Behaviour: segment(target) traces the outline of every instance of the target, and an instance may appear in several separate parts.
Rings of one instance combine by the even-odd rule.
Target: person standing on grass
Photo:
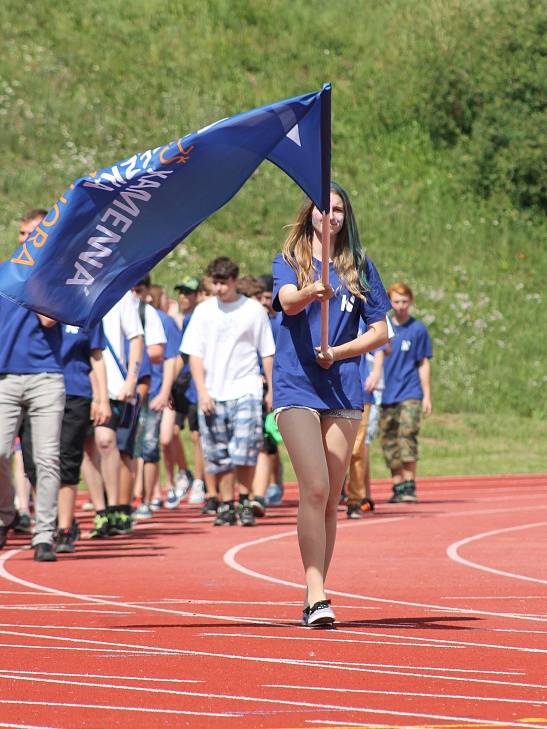
[[[310,627],[333,623],[335,616],[325,592],[325,581],[335,542],[338,502],[363,411],[363,390],[359,373],[359,356],[384,344],[387,340],[386,314],[389,308],[389,302],[378,272],[362,248],[349,198],[340,185],[331,185],[329,284],[321,282],[321,242],[322,214],[311,201],[304,202],[280,253],[273,260],[273,306],[283,314],[278,336],[273,376],[274,412],[299,484],[298,536],[307,587],[302,622]],[[326,353],[320,353],[321,302],[330,299],[329,328],[331,344]],[[365,321],[367,331],[358,337],[359,321]]]
[[[227,257],[220,257],[210,263],[206,272],[212,278],[214,295],[196,308],[181,343],[181,351],[189,355],[191,371],[198,395],[199,424],[207,470],[215,475],[222,502],[219,506],[214,524],[218,526],[236,524],[238,515],[235,506],[235,478],[249,492],[251,488],[258,454],[262,444],[262,406],[263,382],[259,367],[258,354],[262,359],[263,370],[271,394],[272,359],[275,348],[266,312],[258,302],[241,295],[237,291],[239,267]],[[239,510],[240,522],[247,527],[254,523],[254,514],[247,500]],[[271,395],[266,394],[267,410],[271,410]]]
[[[11,472],[11,454],[23,415],[25,413],[31,426],[32,446],[36,468],[35,527],[32,542],[35,560],[42,562],[55,562],[54,537],[56,531],[57,503],[60,480],[59,444],[65,399],[65,390],[60,353],[62,336],[60,326],[55,320],[21,307],[4,297],[0,297],[0,320],[2,324],[2,345],[0,349],[0,549],[5,545],[8,530],[15,518],[14,491]],[[27,239],[47,214],[45,210],[33,210],[26,214],[21,221],[19,244],[24,246]]]
[[[391,472],[393,483],[393,493],[389,503],[412,502],[417,501],[416,488],[416,466],[418,458],[418,436],[422,415],[428,417],[432,411],[430,387],[430,360],[432,356],[431,340],[425,324],[411,316],[409,310],[414,299],[412,289],[406,283],[398,282],[391,285],[388,290],[393,312],[391,319],[395,334],[391,344],[391,354],[384,360],[384,388],[380,410],[381,445],[386,464]]]

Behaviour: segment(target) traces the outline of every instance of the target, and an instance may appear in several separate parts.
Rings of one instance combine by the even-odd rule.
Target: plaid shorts
[[[199,420],[199,426],[207,473],[222,473],[233,469],[238,466],[252,466],[256,465],[258,453],[262,446],[263,440],[262,401],[250,395],[246,395],[240,398],[228,401],[216,402],[215,407],[215,414],[206,416],[200,409],[198,414]]]

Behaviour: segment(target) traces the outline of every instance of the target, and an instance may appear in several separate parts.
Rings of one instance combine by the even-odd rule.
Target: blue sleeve
[[[89,334],[89,343],[90,349],[99,349],[103,350],[107,348],[102,322],[100,322],[94,327],[93,327]]]
[[[390,302],[378,272],[371,260],[367,256],[366,261],[366,276],[369,288],[366,292],[362,316],[363,319],[368,326],[376,322],[384,319],[391,306]]]
[[[282,254],[277,254],[273,260],[272,265],[273,284],[272,299],[272,306],[274,310],[278,311],[282,310],[278,295],[282,286],[289,284],[298,285],[296,274],[289,264],[284,260]]]
[[[433,355],[431,339],[428,332],[427,328],[420,322],[421,325],[417,339],[416,354],[416,361],[419,362],[426,358],[432,358]]]
[[[163,320],[167,341],[165,352],[165,359],[169,359],[178,356],[181,339],[181,333],[172,317],[167,316],[164,322]]]

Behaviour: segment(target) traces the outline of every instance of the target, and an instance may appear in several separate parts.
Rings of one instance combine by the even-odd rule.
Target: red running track
[[[328,585],[338,619],[336,630],[312,631],[299,626],[302,580],[295,533],[296,489],[290,487],[287,500],[253,528],[211,526],[211,518],[188,506],[158,513],[151,522],[138,524],[132,538],[115,538],[99,542],[82,538],[74,555],[60,555],[57,564],[35,563],[24,539],[12,537],[0,556],[0,727],[81,728],[186,727],[303,729],[317,727],[547,727],[547,476],[505,476],[501,477],[422,479],[419,504],[386,505],[389,487],[385,481],[374,484],[377,512],[359,521],[348,521],[341,508],[338,540]],[[84,529],[90,519],[81,513]]]

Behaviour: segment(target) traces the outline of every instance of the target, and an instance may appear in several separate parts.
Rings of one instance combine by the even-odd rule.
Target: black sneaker
[[[117,511],[119,512],[115,512],[116,518],[114,529],[115,529],[114,533],[119,535],[126,536],[131,534],[133,530],[133,522],[132,517],[128,514],[122,511]],[[112,533],[112,527],[110,527],[111,531]]]
[[[15,521],[13,525],[13,530],[18,533],[30,534],[32,530],[32,521],[29,513],[23,512],[16,515]]]
[[[303,609],[302,614],[301,625],[305,627],[306,626],[308,625],[308,621],[310,610],[310,606],[308,606]]]
[[[210,497],[206,497],[204,504],[201,509],[201,514],[216,514],[218,509],[219,503],[218,499],[215,497],[208,496]]]
[[[415,481],[411,480],[407,480],[409,481],[404,482],[404,490],[402,498],[402,502],[417,502],[416,487]]]
[[[250,500],[250,505],[252,509],[254,516],[261,518],[265,516],[266,510],[266,503],[264,497],[254,496]]]
[[[330,604],[330,600],[323,600],[315,603],[309,610],[306,626],[311,627],[318,627],[330,625],[335,622],[335,616]]]
[[[347,507],[347,519],[361,519],[363,516],[360,503],[348,502]]]
[[[219,504],[217,511],[217,516],[213,523],[214,526],[230,525],[237,525],[237,517],[236,512],[234,508],[227,504]]]
[[[73,532],[71,527],[71,529],[59,529],[57,536],[56,552],[61,553],[70,553],[74,552],[75,548],[74,543],[75,541]]]
[[[242,526],[251,526],[255,525],[256,521],[252,506],[250,501],[246,500],[241,504],[239,506],[239,519]]]
[[[52,562],[57,560],[57,558],[52,544],[43,542],[38,544],[35,548],[34,553],[34,560],[41,562]]]
[[[104,514],[96,514],[94,518],[94,524],[90,535],[91,539],[106,538],[110,536],[110,525],[108,515]]]
[[[0,526],[0,549],[1,549],[5,546],[7,539],[8,527],[1,525]]]
[[[403,497],[405,489],[405,482],[393,485],[393,493],[391,497],[388,501],[388,503],[400,503],[404,501]]]

